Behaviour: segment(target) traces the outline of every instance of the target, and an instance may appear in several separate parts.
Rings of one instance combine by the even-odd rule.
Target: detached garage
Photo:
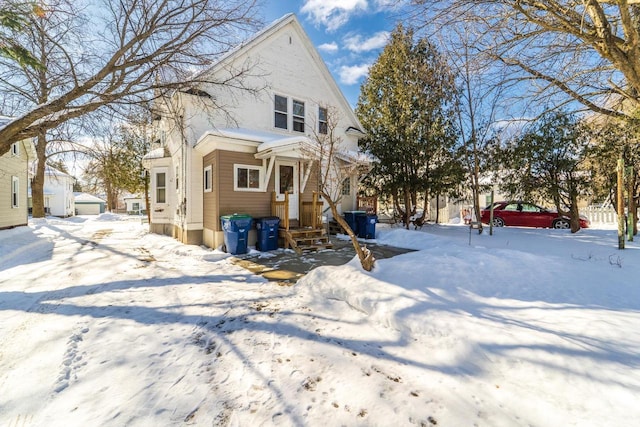
[[[105,208],[106,202],[102,199],[87,193],[74,193],[75,201],[75,205],[76,215],[98,215],[105,212]]]

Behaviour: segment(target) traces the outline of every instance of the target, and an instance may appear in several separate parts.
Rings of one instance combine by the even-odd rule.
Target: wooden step
[[[334,220],[331,220],[328,225],[329,225],[329,234],[333,235],[340,234],[346,234],[346,232],[338,222]]]
[[[302,229],[279,229],[279,236],[282,240],[283,245],[286,249],[290,247],[295,250],[298,254],[302,254],[304,251],[308,251],[332,248],[333,246],[328,237],[324,228],[310,229],[312,228],[306,228]]]
[[[333,244],[331,243],[326,243],[328,244],[320,245],[314,245],[298,246],[299,249],[304,252],[307,251],[317,251],[325,249],[329,249],[333,248]]]

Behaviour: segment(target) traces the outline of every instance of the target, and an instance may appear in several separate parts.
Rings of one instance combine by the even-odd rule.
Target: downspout
[[[180,224],[183,235],[181,241],[185,242],[184,241],[184,237],[186,221],[186,204],[187,200],[186,195],[186,163],[187,165],[186,156],[187,151],[186,148],[186,140],[184,118],[184,112],[180,117],[181,139],[181,170],[180,175],[181,185],[179,189],[181,197],[181,200],[179,204],[180,220]]]

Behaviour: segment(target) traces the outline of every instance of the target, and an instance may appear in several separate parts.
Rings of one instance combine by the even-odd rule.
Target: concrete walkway
[[[268,252],[254,252],[243,255],[236,255],[234,263],[279,284],[288,286],[294,284],[297,280],[316,267],[325,266],[337,266],[346,264],[356,256],[355,251],[350,240],[341,240],[333,236],[331,240],[334,245],[333,249],[329,249],[316,252],[308,252],[298,255],[292,250],[280,249]],[[410,252],[413,250],[365,242],[360,242],[373,252],[375,259],[383,259]]]

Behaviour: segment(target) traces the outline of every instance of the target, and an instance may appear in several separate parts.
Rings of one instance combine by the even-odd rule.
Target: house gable
[[[275,23],[224,58],[204,74],[202,79],[217,81],[226,79],[236,71],[248,69],[241,86],[256,90],[252,92],[241,89],[232,89],[204,83],[199,89],[210,95],[213,102],[198,96],[182,93],[177,95],[184,106],[184,116],[187,123],[187,139],[193,144],[207,131],[213,128],[225,128],[238,127],[292,135],[311,135],[318,126],[319,106],[330,106],[337,109],[340,122],[338,126],[344,133],[345,142],[357,147],[357,138],[345,133],[348,128],[361,129],[361,125],[319,54],[294,15],[290,14]],[[286,100],[287,127],[283,129],[275,126],[276,95]],[[304,104],[304,133],[294,130],[293,117],[295,100]],[[222,108],[210,109],[202,107],[211,102]]]

